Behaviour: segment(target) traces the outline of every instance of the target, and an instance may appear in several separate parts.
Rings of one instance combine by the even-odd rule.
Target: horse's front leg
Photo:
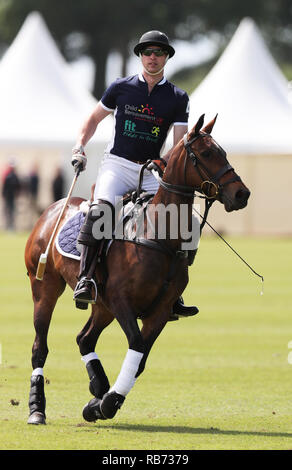
[[[95,421],[98,419],[112,419],[121,407],[127,395],[134,386],[139,368],[144,352],[144,343],[136,318],[129,308],[122,308],[123,304],[122,299],[116,299],[115,311],[119,308],[122,313],[118,313],[116,317],[127,337],[129,347],[124,360],[119,374],[115,382],[108,392],[104,395],[102,399],[95,398],[86,405],[83,410],[83,416],[86,421]]]
[[[139,368],[137,372],[137,378],[144,371],[146,362],[152,347],[154,343],[158,337],[169,320],[169,312],[171,312],[172,307],[172,303],[167,302],[160,305],[148,316],[142,320],[143,325],[141,331],[144,343],[144,348],[145,348],[143,357],[140,363]]]

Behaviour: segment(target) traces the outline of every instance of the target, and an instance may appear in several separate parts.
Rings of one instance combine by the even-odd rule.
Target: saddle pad
[[[81,254],[77,246],[77,240],[79,232],[85,218],[85,213],[88,207],[80,205],[81,210],[80,210],[66,221],[59,231],[56,238],[55,243],[58,252],[62,255],[73,259],[80,260]],[[122,239],[131,241],[135,240],[137,233],[136,234],[135,217],[139,216],[144,209],[144,208],[148,203],[153,194],[143,193],[138,206],[129,201],[124,207],[124,209],[118,216],[116,232],[121,223],[124,228],[122,230]],[[113,240],[111,240],[106,245],[106,255],[111,245]],[[135,207],[135,213],[132,211]]]
[[[85,218],[83,211],[79,211],[66,221],[64,225],[61,228],[56,238],[55,244],[57,249],[59,253],[66,257],[74,259],[80,260],[81,255],[77,247],[77,238],[82,224]]]

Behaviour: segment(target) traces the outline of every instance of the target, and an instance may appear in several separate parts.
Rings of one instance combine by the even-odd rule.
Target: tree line
[[[221,40],[229,39],[242,18],[248,16],[252,17],[261,29],[268,43],[278,60],[290,60],[292,41],[291,29],[292,23],[292,0],[247,0],[243,1],[225,0],[156,0],[148,3],[142,0],[0,0],[0,44],[8,46],[16,35],[28,14],[32,11],[39,11],[43,16],[50,30],[67,60],[73,60],[86,53],[92,58],[96,65],[96,75],[93,93],[98,99],[102,95],[105,85],[106,62],[110,52],[115,51],[119,52],[123,61],[123,76],[128,58],[132,53],[132,46],[145,31],[156,29],[166,32],[171,40],[178,39],[193,41],[215,32]]]

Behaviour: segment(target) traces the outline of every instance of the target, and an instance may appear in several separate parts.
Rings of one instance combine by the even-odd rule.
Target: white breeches
[[[141,167],[142,165],[135,163],[111,154],[105,154],[99,172],[96,183],[94,195],[94,202],[100,199],[109,202],[115,207],[117,202],[116,198],[119,198],[128,192],[131,192],[137,189]],[[189,236],[193,235],[191,243],[185,243],[182,245],[182,249],[187,250],[193,250],[198,248],[200,237],[200,222],[199,217],[193,210],[192,225],[192,230]],[[145,169],[142,184],[142,190],[154,194],[157,192],[159,186],[158,182],[151,172]],[[188,237],[185,238],[181,232],[183,239],[188,239]]]
[[[142,165],[130,161],[111,154],[105,154],[98,175],[95,188],[94,197],[94,201],[100,199],[108,201],[115,207],[115,198],[123,196],[125,193],[134,191],[138,186],[140,170]],[[155,194],[158,189],[158,183],[152,173],[145,169],[142,186],[142,190]]]

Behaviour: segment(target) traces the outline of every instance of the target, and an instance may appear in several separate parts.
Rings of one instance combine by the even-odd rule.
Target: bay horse
[[[138,376],[143,372],[147,358],[153,344],[167,323],[174,303],[180,296],[188,284],[188,261],[186,256],[182,256],[181,246],[182,240],[179,234],[176,239],[163,239],[163,249],[151,249],[147,246],[120,240],[113,240],[109,249],[105,260],[107,276],[102,295],[97,296],[96,303],[92,305],[91,315],[82,330],[77,336],[77,342],[82,358],[85,362],[90,381],[89,389],[93,397],[83,409],[83,418],[88,421],[113,418],[133,386]],[[151,207],[161,204],[166,205],[175,204],[179,211],[182,204],[187,204],[188,218],[192,218],[192,207],[196,190],[210,200],[217,200],[223,204],[227,212],[241,209],[246,207],[250,192],[228,162],[225,151],[216,143],[211,134],[217,116],[203,128],[204,114],[194,126],[174,148],[159,183],[159,189],[153,198]],[[48,207],[37,222],[26,244],[25,259],[28,274],[30,279],[34,309],[35,338],[32,349],[32,372],[29,402],[30,414],[28,420],[29,424],[46,424],[43,368],[48,354],[47,337],[52,314],[57,301],[63,292],[67,283],[74,290],[77,280],[79,262],[61,255],[53,243],[50,250],[43,282],[35,278],[40,255],[46,248],[62,207],[62,199]],[[129,348],[115,384],[111,387],[102,365],[95,351],[96,344],[101,333],[114,319],[118,321],[127,338]],[[61,222],[63,222],[76,213],[84,199],[73,197],[69,201]],[[140,330],[137,320],[141,316],[142,326]],[[96,267],[96,277],[100,276],[99,267]],[[140,314],[147,311],[146,316]]]

